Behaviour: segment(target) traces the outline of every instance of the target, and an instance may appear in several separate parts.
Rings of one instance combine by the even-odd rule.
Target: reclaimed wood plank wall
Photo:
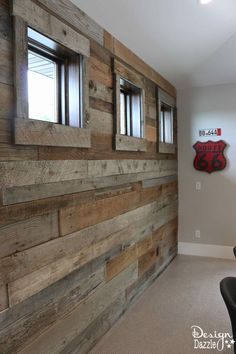
[[[163,270],[176,255],[178,194],[177,181],[177,154],[157,154],[157,108],[156,90],[157,84],[174,97],[176,91],[168,82],[67,0],[39,0],[34,2],[79,33],[89,38],[91,50],[89,79],[91,144],[91,149],[33,146],[17,146],[12,143],[12,122],[15,110],[13,91],[13,58],[12,19],[10,15],[10,5],[7,0],[0,0],[0,179],[1,183],[0,204],[0,352],[5,354],[18,352],[31,354],[86,353]],[[112,146],[113,134],[113,93],[112,60],[114,56],[120,59],[132,70],[142,74],[145,89],[147,152],[114,151]]]

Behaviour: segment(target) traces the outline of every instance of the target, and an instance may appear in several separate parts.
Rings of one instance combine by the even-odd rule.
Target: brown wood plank
[[[37,145],[73,147],[78,147],[89,148],[91,145],[91,133],[89,129],[82,128],[78,128],[46,122],[30,119],[21,119],[17,117],[15,120],[15,144],[26,145]]]
[[[136,260],[137,256],[137,252],[136,245],[126,250],[118,256],[112,259],[107,263],[106,268],[106,272],[107,280],[109,281],[116,276],[131,264]]]
[[[23,350],[24,354],[28,353],[32,354],[35,349],[39,352],[47,352],[51,354],[55,354],[62,351],[69,341],[73,340],[77,336],[91,323],[91,318],[95,319],[122,294],[124,295],[125,289],[133,283],[137,278],[137,264],[132,265],[109,282],[103,287],[102,287],[86,300],[68,316],[62,321],[60,321],[37,339],[33,344]]]
[[[12,74],[13,70],[13,58],[12,54],[13,50],[11,42],[5,39],[0,36],[0,82],[2,83],[9,84],[13,85],[13,78]]]
[[[114,42],[113,37],[109,32],[105,31],[104,32],[104,47],[112,53],[114,52]]]
[[[137,207],[140,200],[140,195],[136,192],[129,192],[119,196],[99,200],[91,204],[83,205],[77,208],[72,208],[61,210],[59,214],[60,218],[60,229],[61,235],[65,235],[84,228],[114,217],[120,214],[128,211]]]
[[[113,104],[105,101],[104,100],[92,97],[91,96],[89,100],[90,102],[90,108],[104,112],[111,114],[113,114]]]
[[[89,85],[89,95],[94,98],[97,98],[109,103],[113,103],[113,91],[111,88],[104,85],[96,81],[90,80]]]
[[[90,79],[94,81],[97,81],[106,86],[112,88],[113,84],[111,66],[106,64],[100,60],[96,57],[91,56],[89,59],[90,65]]]
[[[0,144],[0,161],[17,161],[22,160],[37,160],[38,158],[38,151],[36,147],[28,146],[30,147],[22,146],[16,146],[8,144]],[[1,119],[0,121],[0,126],[1,124]]]
[[[88,192],[83,192],[76,194],[72,194],[58,197],[50,198],[43,199],[36,202],[23,203],[10,206],[6,207],[0,207],[0,226],[3,226],[33,217],[41,215],[58,210],[61,208],[72,207],[70,206],[78,205],[81,203],[85,203],[86,201],[93,200],[94,196],[94,191],[90,191]]]
[[[0,83],[0,93],[1,91],[0,100],[0,119],[3,118],[5,119],[12,118],[14,113],[13,94],[13,86],[5,84]]]
[[[9,225],[0,229],[0,241],[1,245],[0,252],[0,258],[5,257],[20,251],[25,250],[55,238],[59,236],[58,223],[58,216],[57,212],[52,214],[48,214],[38,217],[17,223]]]
[[[87,57],[90,55],[90,47],[89,40],[85,37],[80,34],[71,27],[56,18],[42,8],[38,6],[30,0],[14,0],[13,5],[12,12],[14,16],[18,16],[22,18],[27,24],[45,35],[77,53],[81,54]]]
[[[0,285],[0,312],[8,308],[8,297],[7,286],[5,285]]]
[[[73,26],[77,30],[78,30],[87,36],[93,39],[101,45],[103,45],[104,41],[104,31],[100,25],[99,25],[76,6],[72,2],[64,0],[36,0],[39,4],[44,6],[45,8],[64,22],[66,22],[69,26]]]

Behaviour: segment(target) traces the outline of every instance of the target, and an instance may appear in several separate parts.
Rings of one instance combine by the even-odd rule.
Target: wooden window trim
[[[170,154],[175,154],[177,145],[176,138],[174,132],[174,125],[175,127],[174,120],[176,119],[175,115],[176,109],[176,102],[175,98],[171,96],[160,88],[158,88],[157,91],[158,112],[158,139],[159,143],[157,144],[158,150],[159,153]],[[160,139],[161,119],[161,104],[163,103],[173,108],[173,120],[172,122],[173,126],[173,143],[169,143],[161,142]]]
[[[143,77],[127,67],[120,62],[115,58],[113,62],[114,82],[114,114],[115,118],[114,131],[114,146],[115,150],[120,151],[147,151],[147,141],[145,137],[145,89],[144,91],[145,86]],[[120,93],[121,89],[120,84],[120,79],[122,78],[131,82],[136,86],[141,89],[141,103],[142,115],[141,126],[142,136],[141,138],[120,134]]]
[[[15,85],[15,95],[16,107],[14,123],[14,143],[22,145],[30,145],[53,146],[91,148],[91,132],[89,128],[89,66],[88,57],[90,52],[89,47],[89,40],[79,34],[68,26],[58,20],[34,4],[29,1],[30,10],[28,14],[22,6],[20,1],[16,0],[13,5],[14,35],[14,43],[15,47],[14,56]],[[83,55],[83,127],[81,128],[47,122],[33,119],[29,119],[28,112],[28,90],[27,79],[28,61],[27,57],[28,51],[28,39],[27,30],[28,26],[37,31],[38,31],[68,48],[74,52],[78,38],[77,36],[84,38],[83,44],[83,48],[80,53]],[[46,16],[50,23],[56,22],[56,36],[50,32],[46,25],[44,28],[44,21],[39,21],[37,17],[40,11],[45,12],[44,16]],[[60,34],[69,33],[68,39],[68,43],[63,43],[64,39],[58,40]],[[78,53],[78,47],[75,52]]]

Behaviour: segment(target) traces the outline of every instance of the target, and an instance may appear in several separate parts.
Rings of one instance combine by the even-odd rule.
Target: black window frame
[[[174,144],[173,127],[173,115],[174,111],[172,106],[162,101],[160,101],[160,120],[161,120],[159,137],[159,141],[166,144]],[[166,139],[166,127],[165,112],[167,112],[171,114],[171,142],[167,142]],[[161,129],[162,127],[163,129],[163,130]],[[163,140],[162,138],[163,135]]]
[[[122,77],[120,77],[120,95],[123,94],[125,99],[124,101],[125,103],[125,134],[123,134],[120,130],[120,134],[123,135],[142,139],[144,135],[144,130],[143,126],[144,124],[143,120],[142,93],[142,89],[133,83],[126,79]],[[140,129],[140,133],[139,137],[134,135],[133,122],[133,114],[134,108],[133,110],[134,102],[134,96],[138,96],[139,102]],[[128,101],[128,97],[129,99],[129,104]]]
[[[57,123],[50,122],[54,124],[60,124],[79,128],[83,128],[84,119],[83,114],[83,56],[70,50],[70,49],[64,47],[53,40],[45,36],[28,26],[27,29],[28,37],[28,50],[36,53],[55,62],[57,66]],[[75,104],[77,104],[77,111],[78,117],[71,117],[71,112]],[[71,99],[74,90],[79,94],[76,101]],[[73,71],[73,70],[77,70],[75,76]],[[74,77],[77,75],[77,79]]]

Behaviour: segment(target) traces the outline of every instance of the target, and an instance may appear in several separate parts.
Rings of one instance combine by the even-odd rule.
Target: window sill
[[[137,152],[138,151],[143,152],[147,151],[147,140],[145,139],[127,136],[125,135],[118,135],[118,133],[115,137],[115,149],[118,151],[133,151]]]
[[[91,148],[91,135],[89,129],[72,127],[37,120],[17,118],[15,120],[15,130],[14,134],[15,140],[15,144],[24,145],[56,146],[61,147],[70,147]]]
[[[176,144],[172,144],[168,143],[159,142],[159,153],[174,154],[175,154],[176,150]]]

